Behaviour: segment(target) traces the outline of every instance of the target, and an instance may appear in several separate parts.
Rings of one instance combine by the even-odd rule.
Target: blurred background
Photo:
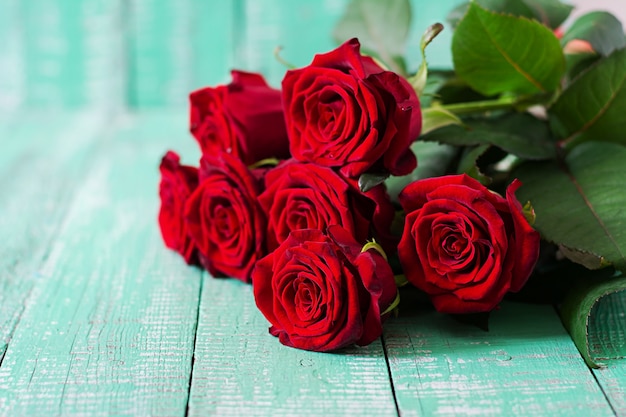
[[[0,116],[24,108],[53,108],[96,107],[105,110],[186,106],[188,92],[202,86],[228,82],[230,69],[237,68],[263,73],[274,87],[279,85],[286,68],[273,57],[275,46],[282,46],[284,59],[298,66],[306,65],[315,53],[327,51],[336,45],[331,36],[332,30],[349,0],[22,0],[0,0]],[[426,27],[437,21],[445,22],[446,13],[464,0],[412,1],[413,24],[407,51],[410,68],[415,68],[419,61],[419,38]],[[576,16],[591,10],[608,10],[626,22],[626,0],[572,0]],[[431,67],[449,67],[451,63],[449,48],[451,32],[447,30],[429,46],[428,55]]]

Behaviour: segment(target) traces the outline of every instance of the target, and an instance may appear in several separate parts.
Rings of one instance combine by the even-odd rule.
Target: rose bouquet
[[[351,344],[367,345],[381,335],[383,321],[400,308],[400,286],[416,286],[440,313],[484,315],[497,308],[507,293],[519,293],[518,298],[541,298],[561,305],[562,318],[591,366],[585,337],[586,319],[595,301],[603,295],[626,288],[626,195],[622,183],[626,173],[626,138],[623,109],[626,105],[626,40],[620,21],[606,12],[589,13],[562,29],[572,7],[557,0],[526,1],[472,0],[449,13],[454,70],[428,70],[425,49],[444,27],[436,23],[426,30],[419,49],[423,63],[411,72],[403,56],[410,18],[409,0],[353,0],[334,32],[341,45],[334,50],[316,55],[308,66],[286,70],[281,90],[271,88],[260,74],[233,70],[230,84],[200,89],[190,94],[190,130],[203,154],[198,168],[180,164],[179,156],[170,150],[161,161],[159,225],[166,246],[180,253],[188,263],[205,267],[215,277],[233,277],[252,284],[257,306],[271,324],[270,333],[288,346],[317,351],[335,350]]]

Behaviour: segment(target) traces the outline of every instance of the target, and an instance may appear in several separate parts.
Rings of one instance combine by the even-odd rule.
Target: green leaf
[[[336,40],[341,43],[353,37],[358,37],[364,52],[379,57],[391,70],[404,75],[404,71],[399,63],[402,59],[410,26],[411,12],[409,0],[387,0],[383,2],[376,0],[352,0],[348,5],[345,14],[334,29],[333,35]]]
[[[454,66],[459,77],[463,79],[475,90],[485,95],[490,95],[508,92],[523,94],[555,91],[565,70],[565,61],[559,41],[550,29],[537,22],[525,18],[495,13],[484,9],[475,3],[471,3],[465,16],[459,24],[453,36],[452,47]]]
[[[621,291],[626,290],[626,277],[621,276],[616,278],[608,278],[582,281],[570,291],[563,303],[561,309],[561,316],[564,324],[588,366],[595,368],[599,368],[605,364],[600,363],[592,356],[588,336],[590,333],[589,325],[593,308],[606,297]]]
[[[574,7],[572,5],[563,3],[558,0],[523,0],[532,11],[536,20],[553,29],[558,28],[567,18],[571,13]]]
[[[494,145],[517,156],[528,159],[549,159],[555,157],[555,145],[546,123],[526,113],[513,113],[491,119],[466,120],[465,127],[455,126],[449,126],[435,130],[420,139],[426,141],[434,141],[459,146],[468,146],[488,144]]]
[[[477,180],[482,184],[486,186],[492,182],[492,178],[484,174],[480,169],[478,165],[478,159],[488,151],[491,145],[480,145],[468,149],[461,158],[457,172],[460,173],[464,173]]]
[[[359,188],[362,192],[366,192],[370,190],[378,185],[383,183],[389,176],[389,173],[367,172],[361,174],[358,180],[358,184]]]
[[[623,180],[626,176],[626,148],[615,144],[596,142],[588,142],[577,147],[559,163],[553,162],[534,163],[528,162],[517,167],[513,174],[525,184],[516,192],[520,201],[531,201],[536,213],[535,227],[545,239],[574,251],[585,253],[588,261],[592,254],[602,263],[602,258],[619,270],[626,271],[626,228],[624,224],[626,201]],[[582,261],[572,256],[573,261]]]
[[[422,61],[417,72],[413,77],[409,78],[409,81],[413,87],[417,95],[421,96],[426,86],[428,74],[428,67],[426,59],[425,49],[440,32],[444,29],[443,25],[439,23],[435,23],[427,28],[421,39],[420,46]]]
[[[451,125],[463,125],[463,123],[456,115],[441,107],[431,107],[422,110],[422,129],[421,134],[423,135],[440,128]]]
[[[570,41],[576,39],[584,40],[589,42],[594,50],[602,55],[607,56],[611,54],[614,50],[626,47],[626,40],[621,22],[614,16],[608,12],[600,11],[596,11],[584,15],[577,19],[567,31],[564,35],[561,41],[562,45],[566,44]]]
[[[399,194],[405,186],[412,182],[420,179],[433,177],[442,175],[446,173],[451,162],[455,158],[458,150],[452,146],[418,140],[411,145],[411,149],[418,158],[418,167],[409,175],[399,177],[391,176],[386,181],[388,192],[392,200],[397,202]]]
[[[477,4],[484,8],[495,12],[504,13],[536,20],[548,27],[554,29],[560,26],[567,18],[573,9],[573,5],[565,4],[558,0],[474,0]],[[455,7],[449,14],[447,19],[455,28],[470,4],[468,3]]]
[[[577,143],[590,140],[614,142],[626,145],[626,118],[623,114],[626,107],[626,49],[622,49],[601,60],[573,81],[569,86],[559,97],[549,110],[549,118],[553,131],[567,143],[573,141]]]

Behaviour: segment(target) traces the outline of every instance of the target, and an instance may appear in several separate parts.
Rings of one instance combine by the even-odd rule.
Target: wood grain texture
[[[17,79],[23,84],[24,105],[51,107],[55,106],[72,107],[88,105],[109,107],[122,105],[124,84],[123,79],[125,70],[123,41],[124,29],[121,20],[121,0],[104,1],[100,0],[34,0],[25,2],[20,0],[17,15],[20,29],[17,34],[21,55],[14,58],[19,59]]]
[[[0,247],[0,362],[24,308],[25,302],[35,283],[40,279],[38,272],[42,261],[47,258],[54,237],[63,221],[78,185],[76,178],[85,167],[93,153],[95,135],[104,124],[104,118],[94,112],[56,112],[48,113],[32,111],[0,124],[0,134],[3,138],[0,160],[0,228],[3,238]],[[42,131],[40,122],[47,126]]]
[[[618,416],[626,416],[626,363],[624,359],[626,355],[626,290],[602,298],[593,309],[589,321],[589,342],[592,355],[606,364],[605,368],[592,370],[602,389],[609,400]]]
[[[118,122],[119,130],[111,137],[103,139],[98,160],[75,179],[81,186],[43,265],[38,271],[36,282],[0,368],[0,416],[142,415],[183,416],[186,411],[201,275],[198,269],[186,266],[181,258],[163,247],[156,222],[158,171],[158,162],[166,144],[176,142],[182,117],[178,112],[174,123],[170,114],[162,112],[152,116],[126,118]],[[24,253],[20,259],[29,259]]]
[[[401,415],[406,416],[529,415],[564,416],[610,416],[614,415],[601,390],[551,307],[504,303],[500,310],[492,313],[489,332],[456,321],[450,317],[428,310],[415,309],[416,299],[413,292],[403,293],[400,316],[388,322],[384,334],[396,396]]]
[[[128,102],[131,107],[151,107],[167,105],[185,106],[188,92],[191,87],[194,62],[190,24],[194,14],[191,0],[182,0],[174,2],[163,2],[159,0],[133,0],[128,8],[129,18],[129,81]],[[210,59],[210,52],[207,52],[203,59]],[[226,38],[231,34],[226,30]]]
[[[18,107],[22,104],[25,95],[24,90],[25,79],[22,67],[23,63],[22,56],[23,46],[22,39],[20,35],[20,23],[19,0],[4,0],[0,2],[0,46],[0,87],[0,112],[5,112]]]
[[[255,306],[251,286],[232,280],[214,279],[207,275],[203,286],[193,372],[189,412],[190,416],[392,416],[397,416],[382,346],[379,340],[365,348],[353,348],[333,354],[309,352],[286,347],[268,333],[268,323]]]

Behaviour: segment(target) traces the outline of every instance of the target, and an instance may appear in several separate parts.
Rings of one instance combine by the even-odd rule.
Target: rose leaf
[[[492,95],[507,92],[522,94],[546,93],[556,90],[565,71],[565,60],[559,41],[551,30],[540,23],[526,18],[497,13],[487,10],[472,2],[463,18],[459,23],[453,36],[452,49],[454,67],[459,77],[465,81],[475,90],[485,95]]]
[[[404,176],[391,176],[386,181],[388,193],[392,200],[397,202],[399,194],[405,186],[412,182],[425,178],[440,176],[446,173],[451,162],[457,156],[457,149],[453,146],[431,142],[425,142],[418,140],[411,145],[411,149],[418,158],[418,166],[411,174]]]
[[[626,148],[615,144],[598,142],[588,142],[577,147],[561,161],[531,162],[522,163],[512,174],[525,184],[518,190],[517,195],[520,201],[531,201],[536,215],[535,227],[541,234],[544,239],[567,248],[564,254],[574,261],[585,264],[592,264],[591,257],[596,256],[596,262],[602,265],[611,264],[622,272],[626,272],[626,229],[624,221],[626,217],[626,194],[624,190],[623,179],[626,175]]]
[[[487,186],[492,182],[492,178],[484,174],[480,169],[478,165],[478,159],[488,151],[491,145],[487,144],[488,145],[479,145],[468,149],[462,157],[457,170],[458,173],[465,173],[479,181],[483,185]]]
[[[435,130],[428,134],[422,136],[420,140],[433,141],[459,146],[469,146],[491,144],[522,158],[537,160],[555,158],[555,144],[548,127],[545,122],[526,113],[512,113],[490,119],[466,120],[464,126],[448,126]]]
[[[592,355],[590,336],[601,329],[594,329],[592,325],[594,314],[604,304],[611,303],[615,297],[623,297],[625,293],[615,294],[626,289],[626,276],[588,280],[582,280],[570,290],[561,307],[560,312],[564,324],[588,366],[594,368],[598,368],[604,366],[597,359],[610,359],[605,355]],[[623,353],[617,356],[623,358]]]
[[[342,43],[350,38],[357,37],[362,45],[363,51],[380,59],[395,72],[405,75],[401,63],[410,26],[411,13],[409,0],[388,0],[383,2],[376,0],[352,0],[347,7],[346,12],[334,29],[333,36],[337,42]]]
[[[463,124],[460,118],[454,114],[442,107],[433,106],[422,110],[422,127],[421,134],[424,135],[432,131],[445,126],[454,125],[461,125]]]
[[[553,131],[566,142],[574,141],[578,143],[591,140],[614,142],[626,145],[626,119],[623,115],[626,104],[626,49],[621,49],[602,59],[573,81],[549,109],[549,119]]]
[[[573,9],[573,5],[565,4],[558,0],[475,0],[475,2],[484,8],[496,12],[510,14],[516,16],[521,16],[536,20],[553,29],[559,27],[567,18]],[[468,2],[454,9],[448,16],[448,20],[455,26],[462,17],[469,4]]]
[[[604,56],[608,56],[615,50],[626,47],[626,40],[621,22],[616,17],[609,13],[604,11],[595,11],[579,17],[566,32],[561,40],[561,44],[565,45],[569,42],[575,39],[587,41],[595,51]]]
[[[361,174],[358,180],[358,185],[361,192],[366,192],[383,183],[389,177],[389,173],[385,172],[368,172]]]

